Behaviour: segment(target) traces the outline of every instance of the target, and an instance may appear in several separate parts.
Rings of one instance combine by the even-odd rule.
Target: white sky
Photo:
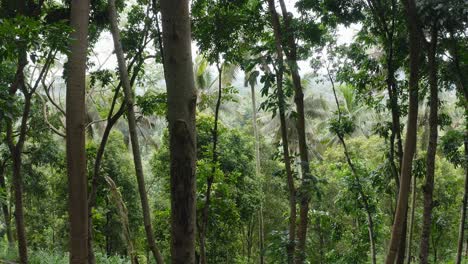
[[[104,69],[115,69],[117,65],[117,61],[115,56],[113,53],[113,44],[111,34],[108,32],[103,32],[100,37],[96,44],[90,59],[96,66],[91,70],[95,70],[99,68]],[[337,32],[337,42],[339,45],[342,44],[350,43],[353,39],[360,27],[359,25],[353,25],[350,27],[339,26]],[[300,69],[301,74],[303,74],[312,71],[307,60],[298,62]],[[298,14],[294,6],[297,1],[295,0],[285,0],[286,5],[289,11],[296,15]],[[198,50],[195,42],[192,41],[192,56],[194,60],[198,51]]]

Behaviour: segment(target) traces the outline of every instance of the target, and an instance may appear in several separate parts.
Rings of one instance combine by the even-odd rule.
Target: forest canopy
[[[468,205],[468,3],[461,0],[97,0],[0,0],[0,263],[79,263],[268,264],[351,264],[468,263],[467,209]]]

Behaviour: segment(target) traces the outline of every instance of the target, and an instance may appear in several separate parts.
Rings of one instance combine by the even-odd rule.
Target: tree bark
[[[432,223],[433,195],[434,183],[435,160],[437,147],[438,129],[438,96],[437,73],[436,48],[437,50],[437,30],[435,21],[431,29],[431,40],[428,57],[429,76],[430,94],[429,134],[429,141],[427,149],[426,168],[426,181],[423,189],[424,197],[424,202],[423,221],[420,248],[420,263],[424,264],[428,263],[430,235]]]
[[[461,262],[463,251],[463,243],[465,235],[465,231],[466,213],[468,202],[468,89],[466,89],[466,82],[467,80],[460,61],[458,49],[457,44],[452,32],[451,33],[451,52],[453,56],[453,62],[455,66],[458,78],[457,89],[460,95],[464,97],[462,100],[465,110],[465,122],[466,124],[465,131],[464,149],[465,153],[465,161],[464,165],[465,171],[465,179],[463,200],[462,204],[460,220],[459,229],[459,236],[457,246],[456,264],[460,264]],[[468,250],[468,244],[467,246],[467,252]]]
[[[13,248],[14,243],[13,238],[11,227],[11,220],[7,202],[5,201],[2,205],[2,210],[4,217],[6,232],[9,247]],[[6,194],[7,192],[4,173],[6,166],[6,159],[0,166],[0,186],[4,191]]]
[[[251,82],[250,86],[251,90],[252,108],[252,123],[255,140],[255,160],[256,160],[255,164],[256,172],[256,176],[259,176],[261,172],[260,150],[260,142],[258,129],[257,122],[257,110],[256,101],[255,88],[255,84]]]
[[[115,0],[109,0],[109,11],[111,31],[113,37],[114,45],[118,63],[119,72],[125,96],[125,107],[126,105],[128,123],[134,163],[143,214],[143,218],[147,241],[149,247],[152,252],[155,259],[158,264],[164,263],[162,256],[157,247],[154,237],[151,221],[150,210],[147,196],[140,150],[137,129],[133,98],[133,93],[129,77],[128,76],[127,68],[123,51],[120,39],[120,35],[117,20],[117,13],[115,5]]]
[[[298,240],[297,245],[296,264],[303,264],[305,261],[306,241],[308,225],[308,217],[309,205],[311,197],[310,192],[313,183],[312,176],[310,172],[309,160],[305,130],[305,123],[304,104],[303,99],[304,97],[299,70],[297,63],[297,48],[293,29],[291,26],[291,14],[287,12],[286,6],[283,0],[279,0],[284,20],[284,27],[287,33],[285,35],[286,39],[286,43],[283,47],[291,74],[293,80],[294,94],[294,99],[296,106],[297,117],[296,126],[299,142],[299,153],[302,172],[303,178],[302,176],[301,190],[299,194],[300,206],[300,219],[297,234]]]
[[[291,158],[289,152],[289,146],[286,121],[285,112],[285,101],[283,89],[283,76],[284,72],[283,53],[281,43],[281,34],[279,18],[275,8],[274,0],[268,0],[269,10],[271,16],[272,24],[275,34],[275,45],[277,56],[277,68],[276,72],[277,92],[277,97],[280,121],[282,142],[283,153],[289,193],[289,203],[290,209],[288,243],[286,248],[288,263],[290,264],[294,263],[296,240],[296,190],[294,184],[294,180],[291,167]]]
[[[255,159],[256,177],[260,177],[261,172],[260,149],[260,142],[258,129],[257,124],[257,109],[256,104],[255,85],[252,81],[250,84],[251,91],[252,107],[252,122],[255,140]],[[259,227],[260,255],[260,263],[263,264],[264,262],[264,237],[263,214],[263,203],[261,200],[260,208]],[[249,260],[250,258],[250,250],[249,252]]]
[[[70,54],[67,67],[69,71],[67,82],[66,107],[66,139],[69,200],[70,240],[70,263],[82,264],[88,262],[88,225],[87,186],[85,140],[85,106],[86,64],[88,40],[89,0],[73,0],[71,3],[71,16],[70,20],[71,26],[74,30],[72,36],[73,41],[70,48]]]
[[[464,192],[462,205],[460,217],[459,232],[459,236],[457,246],[456,264],[461,264],[462,257],[463,251],[463,244],[465,235],[465,231],[466,225],[465,226],[466,218],[466,214],[468,203],[468,161],[467,163],[468,157],[468,124],[465,133],[464,147],[465,155],[465,177]]]
[[[416,183],[417,182],[416,175],[413,175],[412,194],[412,202],[410,219],[409,230],[408,242],[407,249],[407,256],[406,260],[407,264],[410,264],[412,259],[411,258],[411,251],[414,227],[415,216],[416,198],[416,192],[417,188]]]
[[[418,25],[416,6],[414,0],[403,0],[405,6],[407,17],[407,21],[409,32],[410,50],[409,54],[410,60],[409,93],[409,106],[406,138],[400,177],[400,185],[398,197],[397,207],[393,224],[389,250],[386,259],[386,264],[394,264],[397,253],[403,234],[408,205],[408,201],[411,178],[412,163],[416,147],[417,133],[418,98],[419,66],[421,44]]]
[[[163,33],[165,75],[167,90],[169,131],[170,140],[171,180],[171,252],[173,264],[195,264],[195,257],[196,185],[195,177],[196,171],[196,127],[195,123],[196,93],[192,65],[191,42],[191,34],[188,1],[174,0],[161,0],[161,6]]]

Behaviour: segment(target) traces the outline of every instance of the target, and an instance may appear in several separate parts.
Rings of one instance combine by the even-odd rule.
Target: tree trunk
[[[163,33],[165,76],[167,89],[168,117],[170,141],[171,179],[171,251],[173,264],[195,264],[195,232],[196,210],[196,184],[195,180],[196,168],[196,127],[195,123],[196,93],[193,74],[191,48],[191,32],[189,14],[188,1],[175,0],[161,0],[161,6]]]
[[[269,10],[271,16],[272,24],[275,34],[275,44],[277,56],[277,68],[276,72],[277,92],[277,96],[279,113],[281,130],[283,154],[287,179],[289,194],[289,202],[290,209],[288,242],[286,250],[287,250],[287,255],[288,263],[290,264],[294,263],[296,240],[296,190],[294,184],[294,180],[291,167],[291,158],[289,152],[289,147],[285,111],[285,100],[283,90],[283,76],[284,72],[283,57],[283,53],[281,45],[281,34],[279,18],[275,8],[274,0],[268,0]]]
[[[360,177],[353,163],[344,138],[344,134],[339,133],[338,131],[337,135],[343,147],[345,156],[348,164],[356,181],[358,188],[359,194],[362,198],[363,206],[365,210],[368,223],[368,231],[370,247],[371,260],[372,264],[376,264],[376,254],[375,243],[374,236],[375,238],[374,228],[374,224],[372,214],[369,203],[367,195],[364,193],[364,189],[361,182]],[[338,122],[341,123],[342,114],[333,79],[329,71],[328,66],[327,69],[328,76],[332,86],[333,92],[334,97],[337,108],[338,114]]]
[[[426,172],[426,181],[423,189],[424,197],[424,204],[423,221],[420,248],[420,263],[427,264],[428,262],[430,235],[432,224],[433,194],[434,186],[434,181],[435,161],[437,145],[438,131],[438,96],[436,52],[437,46],[437,30],[435,22],[433,23],[431,31],[431,40],[428,58],[429,75],[430,95],[429,138],[429,143],[427,147]]]
[[[259,252],[260,250],[259,259],[260,260],[259,262],[260,264],[264,264],[264,252],[264,226],[263,211],[263,207],[261,203],[259,213]]]
[[[408,230],[408,211],[407,211],[404,218],[405,218],[404,221],[402,235],[400,239],[399,245],[397,253],[396,262],[394,263],[399,264],[404,264],[405,258],[406,245],[406,241]]]
[[[211,173],[207,180],[207,187],[205,195],[205,203],[202,212],[202,222],[200,227],[198,231],[200,239],[200,264],[207,264],[206,255],[206,243],[205,245],[206,237],[206,230],[208,222],[211,193],[212,184],[213,184],[216,171],[216,164],[218,160],[217,146],[218,140],[218,130],[219,110],[221,105],[222,93],[222,65],[220,66],[218,61],[217,65],[218,73],[218,91],[217,102],[215,108],[215,113],[214,126],[212,132],[212,138],[213,142],[212,151],[212,162]]]
[[[465,133],[464,147],[465,155],[465,180],[463,200],[462,204],[460,221],[459,228],[459,235],[457,247],[456,264],[460,264],[462,259],[463,247],[463,243],[465,239],[465,232],[466,224],[465,226],[466,218],[466,214],[468,202],[468,165],[466,160],[468,160],[468,128],[467,126]]]
[[[256,103],[255,88],[255,84],[252,82],[250,85],[251,89],[252,109],[252,123],[254,132],[255,140],[255,155],[256,177],[260,177],[261,170],[260,151],[260,143],[259,134],[257,126],[257,110]],[[259,233],[260,247],[260,263],[263,264],[264,262],[264,238],[263,215],[263,202],[261,202],[260,207],[261,213],[261,217],[259,217],[259,227],[260,235]]]
[[[13,165],[13,182],[15,197],[15,213],[14,213],[17,232],[18,246],[20,261],[23,264],[27,264],[28,262],[27,246],[26,233],[24,221],[24,217],[23,202],[22,198],[23,194],[23,182],[21,170],[22,160],[22,148],[15,147],[12,155]],[[25,109],[30,107],[30,99],[29,102],[25,104]]]
[[[88,262],[88,225],[87,186],[85,140],[85,105],[86,65],[88,38],[89,0],[73,0],[71,3],[71,16],[70,20],[71,26],[74,30],[71,35],[73,40],[70,49],[70,56],[67,64],[69,75],[67,81],[66,108],[66,139],[69,200],[70,236],[70,263],[82,264]]]
[[[407,264],[411,264],[411,252],[412,242],[414,227],[415,216],[416,196],[416,192],[417,188],[416,184],[417,180],[416,179],[416,175],[413,175],[412,194],[412,202],[410,219],[409,232],[407,250],[407,259],[406,257]]]
[[[92,210],[96,203],[96,196],[98,185],[98,180],[100,176],[100,168],[102,160],[104,156],[105,148],[111,131],[113,127],[124,113],[126,111],[123,103],[115,114],[113,114],[115,106],[116,105],[122,83],[120,82],[116,89],[107,118],[107,122],[101,140],[100,144],[97,151],[93,168],[93,172],[91,182],[91,190],[89,194],[88,203],[88,263],[93,264],[96,262],[92,244],[93,235],[92,231],[93,227],[92,220]],[[141,59],[137,66],[134,68],[130,82],[132,87],[143,62]],[[129,69],[131,69],[136,60],[139,55],[137,55],[133,61],[129,64]]]
[[[310,172],[308,152],[305,131],[305,125],[304,104],[303,100],[304,96],[301,83],[301,79],[299,73],[299,69],[297,63],[297,48],[293,29],[291,26],[291,14],[288,14],[284,0],[279,0],[284,20],[284,27],[286,31],[286,45],[282,45],[286,55],[288,64],[293,81],[294,93],[294,99],[296,106],[297,118],[296,123],[296,127],[298,135],[299,145],[299,153],[302,172],[303,178],[302,176],[301,190],[299,198],[300,202],[300,219],[297,233],[298,239],[297,245],[296,264],[302,264],[305,262],[306,241],[308,224],[308,217],[309,205],[311,197],[310,192],[313,182],[311,178],[312,176]]]
[[[151,222],[150,209],[147,196],[140,150],[138,137],[136,120],[134,108],[133,95],[131,84],[129,79],[124,55],[121,43],[117,20],[117,13],[115,5],[115,0],[109,0],[109,12],[111,29],[112,37],[113,35],[114,46],[117,58],[120,76],[125,96],[125,107],[126,105],[128,123],[134,163],[143,214],[143,218],[147,241],[149,247],[152,252],[155,259],[158,264],[164,263],[162,256],[157,247],[155,241]]]
[[[2,209],[4,217],[6,232],[9,248],[13,248],[14,243],[13,238],[11,227],[11,220],[7,202],[6,198],[5,201],[2,205]],[[7,192],[4,173],[6,166],[6,161],[4,161],[0,166],[0,186],[4,191],[6,194]]]
[[[255,140],[255,160],[256,160],[255,164],[256,172],[256,176],[259,177],[261,172],[260,150],[260,142],[258,129],[257,124],[257,110],[256,101],[255,88],[255,84],[251,82],[250,86],[251,90],[252,108],[252,123]]]
[[[420,44],[418,23],[416,6],[414,0],[403,0],[406,9],[410,43],[410,55],[409,98],[409,106],[407,128],[407,132],[400,176],[400,184],[397,207],[393,224],[389,250],[386,259],[386,264],[394,264],[398,249],[400,245],[403,234],[408,205],[408,201],[411,178],[412,163],[416,147],[417,133],[418,98],[419,67],[420,53]]]

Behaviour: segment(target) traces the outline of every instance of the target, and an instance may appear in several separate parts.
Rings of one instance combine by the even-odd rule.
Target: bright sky
[[[94,49],[94,54],[91,54],[91,60],[96,66],[91,70],[95,70],[99,68],[104,69],[115,69],[117,65],[116,57],[113,53],[113,47],[111,34],[108,32],[103,32]],[[337,40],[338,44],[350,43],[355,35],[359,29],[359,25],[353,25],[350,27],[346,27],[342,26],[338,27],[337,34]],[[301,74],[303,74],[311,71],[308,61],[301,61],[298,63],[300,68]],[[296,0],[285,0],[288,10],[297,15],[295,7]],[[192,42],[192,55],[194,59],[198,51],[197,50],[196,43]]]

